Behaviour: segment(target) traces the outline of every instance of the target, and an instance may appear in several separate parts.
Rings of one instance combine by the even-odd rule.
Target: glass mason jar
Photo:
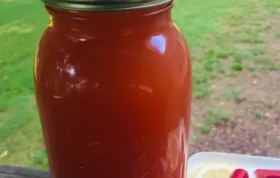
[[[63,0],[45,0],[46,8],[50,15],[50,22],[42,37],[37,50],[34,69],[34,77],[37,101],[51,172],[53,178],[184,178],[187,151],[190,120],[191,92],[191,64],[189,52],[184,37],[175,25],[171,18],[172,0],[118,0],[85,0],[81,1]]]

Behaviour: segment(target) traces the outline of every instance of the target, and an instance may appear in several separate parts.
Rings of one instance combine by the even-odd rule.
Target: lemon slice
[[[191,178],[229,178],[233,172],[236,168],[235,166],[229,164],[223,163],[206,163],[208,164],[204,164],[195,169],[196,170],[192,173]]]

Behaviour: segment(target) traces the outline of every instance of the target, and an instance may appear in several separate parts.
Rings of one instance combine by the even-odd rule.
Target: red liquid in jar
[[[145,9],[109,12],[86,12],[63,10],[47,7],[52,19],[43,35],[38,48],[35,62],[34,77],[38,107],[40,115],[49,161],[51,172],[53,178],[183,178],[185,173],[185,166],[189,127],[191,95],[191,66],[189,54],[184,38],[172,21],[170,13],[172,4]]]

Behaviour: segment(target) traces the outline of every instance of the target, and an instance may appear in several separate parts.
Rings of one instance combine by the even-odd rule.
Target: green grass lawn
[[[48,22],[48,17],[45,11],[42,3],[38,0],[0,0],[0,112],[0,164],[14,164],[31,167],[42,168],[47,168],[47,162],[43,144],[33,91],[33,60],[36,46],[42,33]],[[274,0],[238,0],[177,0],[173,13],[174,19],[185,35],[187,39],[194,57],[193,59],[194,79],[194,97],[197,98],[207,96],[211,92],[209,86],[212,79],[231,74],[235,72],[243,69],[243,54],[240,56],[237,49],[230,45],[235,41],[241,42],[248,41],[254,43],[263,43],[258,37],[256,33],[262,29],[269,28],[269,24],[261,23],[262,14],[258,8],[264,9],[271,13],[275,13],[276,9],[280,7],[280,0]],[[220,29],[228,25],[236,27],[236,32],[230,34]],[[247,27],[239,27],[239,24],[246,24],[249,20],[251,26],[255,22],[255,27],[246,31],[241,29]],[[249,51],[249,56],[256,53],[261,53],[265,58],[265,51],[263,54],[260,48],[255,47]],[[222,62],[233,55],[234,63],[229,67]],[[258,65],[251,66],[258,69]]]

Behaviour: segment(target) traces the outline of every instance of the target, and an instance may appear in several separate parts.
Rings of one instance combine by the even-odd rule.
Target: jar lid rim
[[[152,7],[172,2],[172,0],[43,0],[44,3],[48,6],[64,9],[74,10],[81,11],[111,11],[126,10],[139,9]]]

